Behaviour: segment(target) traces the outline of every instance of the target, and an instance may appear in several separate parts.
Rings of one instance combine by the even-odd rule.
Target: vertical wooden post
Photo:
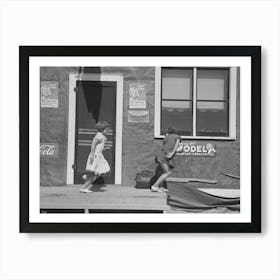
[[[192,102],[193,110],[193,135],[191,136],[196,136],[196,123],[197,115],[196,117],[197,111],[197,68],[194,68],[193,73],[193,104]]]

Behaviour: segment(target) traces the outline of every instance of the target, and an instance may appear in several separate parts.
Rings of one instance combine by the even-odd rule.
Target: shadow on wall
[[[102,87],[100,84],[96,84],[95,87],[95,94],[92,94],[90,90],[87,90],[87,84],[84,82],[79,85],[79,81],[77,85],[77,86],[81,86],[85,97],[88,112],[91,113],[93,118],[96,122],[97,123],[99,119],[100,111],[100,107],[102,95]],[[82,76],[88,74],[97,74],[101,75],[101,71],[100,67],[79,67],[79,76]]]

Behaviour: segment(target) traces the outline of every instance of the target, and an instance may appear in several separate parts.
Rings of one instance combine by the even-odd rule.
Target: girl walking
[[[88,157],[86,168],[87,175],[82,176],[85,180],[84,184],[80,190],[80,192],[84,193],[88,193],[92,192],[91,187],[95,180],[102,174],[104,174],[110,171],[110,167],[107,161],[104,157],[102,153],[105,143],[107,139],[105,135],[107,134],[109,128],[109,124],[105,121],[101,121],[96,124],[96,128],[98,132],[93,139],[91,146],[91,151]]]
[[[165,192],[168,190],[159,186],[172,174],[171,169],[173,169],[175,166],[173,159],[175,155],[180,142],[180,137],[181,136],[177,135],[177,131],[174,127],[170,127],[163,141],[163,145],[161,149],[157,152],[156,157],[156,161],[161,167],[163,171],[163,173],[151,187],[151,191],[158,192]]]

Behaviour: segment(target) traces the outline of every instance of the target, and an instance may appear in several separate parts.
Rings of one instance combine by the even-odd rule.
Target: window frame
[[[193,67],[163,67],[166,69],[192,70],[192,75],[191,92],[190,99],[171,99],[163,98],[162,88],[161,86],[160,92],[160,113],[161,115],[163,101],[180,101],[191,102],[192,116],[193,118],[194,110],[194,74]],[[161,74],[160,83],[160,85],[162,85],[163,81],[162,76]],[[160,116],[160,129],[162,126],[162,119]],[[192,135],[194,132],[194,127],[192,127]],[[162,71],[160,72],[162,73]]]
[[[193,126],[192,130],[193,134],[192,136],[182,135],[181,138],[184,139],[219,140],[236,140],[236,110],[237,88],[237,67],[201,67],[155,67],[155,104],[154,133],[154,137],[161,139],[165,137],[165,136],[161,134],[161,125],[162,117],[161,119],[162,99],[162,68],[185,69],[193,69],[192,94],[192,106]],[[217,69],[215,70],[224,69],[229,69],[228,102],[228,118],[229,136],[197,136],[196,133],[197,107],[197,69]]]

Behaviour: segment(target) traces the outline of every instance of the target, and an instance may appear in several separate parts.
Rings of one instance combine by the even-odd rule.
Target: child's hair
[[[174,127],[170,127],[167,129],[167,133],[170,134],[177,134],[177,129]]]
[[[106,128],[110,127],[109,126],[108,122],[104,121],[98,121],[96,125],[96,128],[99,132],[103,132]]]

